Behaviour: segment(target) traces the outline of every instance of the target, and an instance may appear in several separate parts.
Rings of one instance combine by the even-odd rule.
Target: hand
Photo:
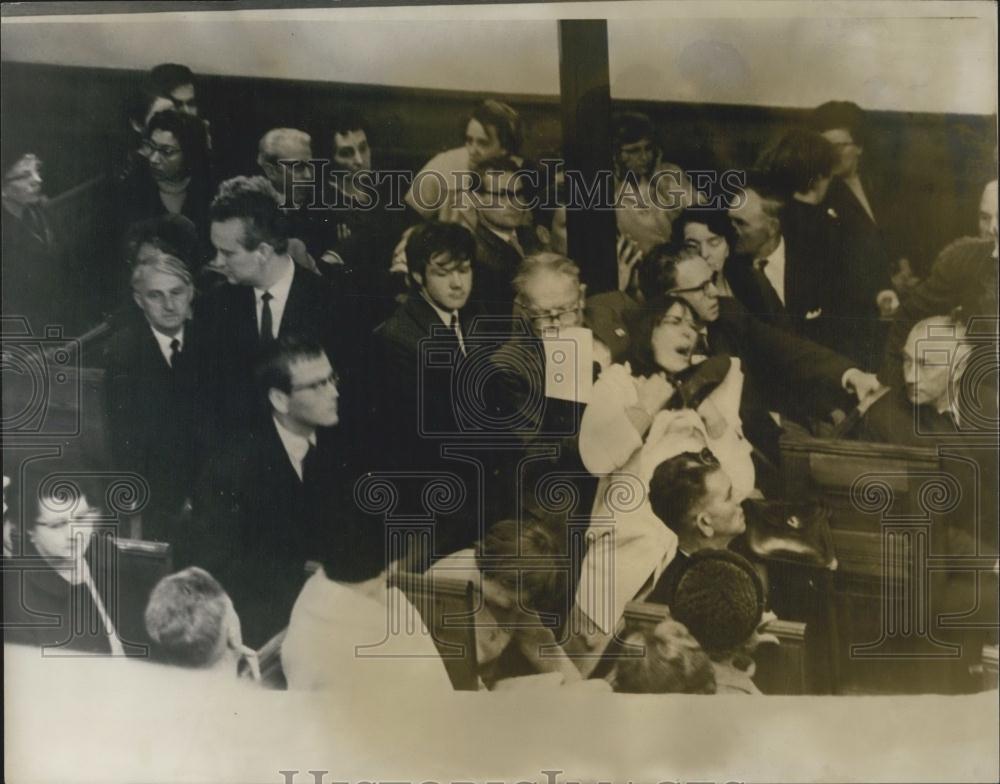
[[[878,292],[876,301],[879,312],[880,318],[889,318],[893,316],[898,309],[900,304],[898,296],[895,291],[889,289]]]
[[[844,373],[843,382],[844,387],[855,394],[860,404],[870,396],[882,390],[882,386],[875,374],[865,373],[855,367]]]
[[[891,277],[892,283],[896,291],[905,291],[916,286],[919,282],[919,278],[913,273],[910,261],[906,258],[900,258],[897,262],[897,271]]]
[[[339,241],[343,241],[351,237],[351,232],[350,228],[347,224],[343,223],[338,223],[336,229],[337,237]]]
[[[651,416],[655,416],[673,395],[675,390],[662,374],[656,374],[649,377],[635,379],[639,405]]]
[[[643,255],[637,243],[623,234],[619,234],[617,241],[618,287],[619,291],[627,291],[630,286],[634,269],[637,263],[642,259]]]
[[[728,424],[725,418],[714,403],[711,400],[705,399],[698,408],[697,412],[704,423],[709,437],[713,439],[719,439],[725,432]]]

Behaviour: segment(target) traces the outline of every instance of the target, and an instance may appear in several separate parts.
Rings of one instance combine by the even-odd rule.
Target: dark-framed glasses
[[[700,292],[707,295],[709,292],[709,288],[717,286],[719,275],[717,271],[712,273],[710,277],[705,280],[701,283],[694,286],[680,288],[675,288],[668,290],[667,294],[676,294]]]
[[[306,391],[315,392],[330,386],[336,387],[340,380],[337,372],[331,372],[328,376],[312,382],[301,384],[293,384],[289,387],[291,392]]]
[[[574,305],[560,309],[554,309],[543,312],[526,306],[522,303],[518,303],[528,318],[537,325],[544,326],[552,325],[571,326],[576,322],[583,308],[583,303],[578,301]]]

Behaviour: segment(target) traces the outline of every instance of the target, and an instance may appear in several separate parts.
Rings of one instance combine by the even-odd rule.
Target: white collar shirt
[[[444,324],[450,328],[453,317],[455,321],[455,329],[460,348],[464,355],[466,352],[460,319],[457,310],[448,311],[441,308],[429,297],[422,294],[423,298],[432,308]]]
[[[289,430],[275,418],[273,419],[278,435],[284,447],[292,466],[301,481],[303,477],[303,461],[311,446],[316,446],[316,436],[313,432],[309,437],[305,437]]]
[[[158,347],[168,366],[172,367],[172,360],[173,350],[171,345],[174,340],[178,340],[178,351],[182,351],[184,344],[184,330],[183,325],[177,334],[173,336],[166,335],[160,332],[150,325],[150,328],[157,343]]]

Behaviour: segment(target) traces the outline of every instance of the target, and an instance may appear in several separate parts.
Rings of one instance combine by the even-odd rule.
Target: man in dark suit
[[[350,450],[333,427],[339,422],[337,377],[322,345],[309,338],[284,334],[268,346],[256,368],[258,394],[268,402],[270,417],[229,438],[206,464],[199,478],[193,506],[193,529],[179,560],[204,567],[219,579],[240,610],[246,642],[256,649],[287,624],[292,605],[303,583],[305,561],[318,556],[316,545],[321,540],[334,487],[351,479],[347,474]]]
[[[136,262],[131,278],[134,299],[144,318],[130,319],[112,336],[105,350],[107,397],[112,452],[115,469],[136,472],[149,483],[150,499],[142,514],[144,539],[175,541],[174,525],[191,495],[195,473],[196,449],[195,401],[199,390],[190,331],[187,327],[194,293],[193,277],[184,262],[161,251]]]
[[[255,421],[264,413],[252,390],[252,369],[262,348],[288,333],[314,336],[350,385],[359,341],[351,341],[352,320],[349,300],[320,277],[294,263],[289,255],[287,224],[280,211],[275,192],[264,177],[237,177],[223,183],[211,207],[211,238],[217,252],[216,266],[224,269],[230,284],[214,290],[199,305],[195,324],[202,339],[201,354],[205,378],[211,380],[206,390],[206,424],[218,423],[226,433]]]
[[[778,442],[782,429],[767,412],[774,411],[795,418],[803,415],[820,416],[829,413],[830,402],[851,391],[861,401],[880,387],[875,377],[860,370],[848,359],[822,346],[756,318],[734,298],[720,297],[714,283],[715,274],[706,261],[690,249],[660,246],[647,255],[641,275],[647,299],[665,292],[679,296],[689,303],[704,325],[704,350],[708,355],[725,354],[740,359],[745,378],[740,412],[746,436],[771,464],[779,460]],[[768,487],[767,477],[774,473],[758,463],[758,479],[761,487]]]
[[[512,283],[515,274],[523,258],[538,249],[538,239],[531,222],[531,212],[529,208],[533,195],[523,166],[512,158],[501,156],[482,161],[476,168],[477,184],[472,193],[472,208],[456,213],[456,220],[471,230],[475,236],[477,271],[470,300],[486,313],[505,317],[510,315],[514,294]]]
[[[742,195],[730,203],[729,213],[736,235],[734,254],[726,262],[724,273],[736,297],[755,317],[796,334],[815,340],[824,339],[823,322],[824,308],[828,310],[832,304],[828,292],[831,271],[827,269],[825,251],[818,260],[810,255],[811,249],[805,239],[810,235],[807,230],[786,237],[782,220],[788,200],[781,187],[774,180],[759,174],[752,174]]]
[[[380,469],[390,468],[429,471],[455,471],[456,463],[441,457],[440,444],[463,432],[473,411],[462,411],[462,396],[454,394],[452,383],[467,362],[485,361],[481,353],[489,347],[481,341],[470,342],[472,308],[467,306],[474,279],[475,240],[468,229],[453,223],[427,223],[418,225],[407,240],[406,253],[412,289],[407,298],[385,322],[375,329],[366,377],[372,385],[367,398],[370,402],[368,443],[372,450],[371,465]],[[459,514],[460,519],[449,520],[439,529],[440,543],[453,538],[456,548],[467,546],[477,538],[473,520]]]

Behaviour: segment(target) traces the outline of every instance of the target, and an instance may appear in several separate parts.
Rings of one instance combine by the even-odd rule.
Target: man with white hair
[[[195,437],[196,363],[192,360],[194,349],[188,324],[195,289],[189,268],[179,258],[158,251],[137,261],[131,276],[133,299],[143,316],[130,322],[113,335],[106,349],[107,402],[114,469],[136,473],[149,482],[150,498],[143,512],[143,537],[151,539],[171,538],[171,521],[179,515],[192,489],[196,454]]]

